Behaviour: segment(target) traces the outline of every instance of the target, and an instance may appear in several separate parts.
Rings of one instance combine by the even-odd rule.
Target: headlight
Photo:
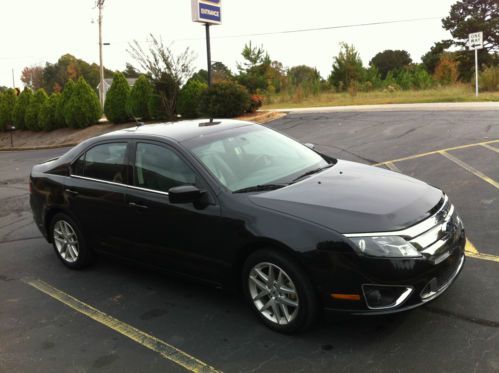
[[[397,236],[382,236],[372,237],[366,236],[364,237],[350,237],[358,249],[365,255],[379,257],[402,257],[406,258],[408,257],[413,258],[422,256],[414,246],[401,237]]]

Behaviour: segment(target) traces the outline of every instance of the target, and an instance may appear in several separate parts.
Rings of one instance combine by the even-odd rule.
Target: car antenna
[[[221,121],[214,121],[213,117],[212,119],[211,117],[207,122],[203,122],[199,123],[199,126],[202,127],[216,125],[221,123]]]

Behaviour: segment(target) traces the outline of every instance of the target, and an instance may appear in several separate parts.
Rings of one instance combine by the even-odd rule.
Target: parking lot
[[[401,371],[498,372],[499,365],[499,110],[420,110],[416,111],[381,111],[292,113],[267,125],[303,142],[316,144],[318,150],[332,156],[387,168],[421,179],[446,191],[463,219],[468,234],[467,261],[459,278],[448,291],[432,303],[409,312],[387,316],[355,316],[327,313],[310,332],[295,336],[280,335],[267,329],[256,319],[240,297],[194,283],[190,283],[136,266],[103,258],[90,268],[80,271],[69,271],[57,260],[51,245],[44,240],[33,223],[28,201],[27,176],[33,164],[62,153],[64,149],[0,153],[0,372],[164,372],[207,371],[242,372]]]

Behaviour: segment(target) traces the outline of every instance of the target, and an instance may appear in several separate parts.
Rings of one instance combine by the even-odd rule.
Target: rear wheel
[[[304,272],[288,256],[272,250],[261,250],[252,254],[245,263],[243,270],[243,284],[246,297],[252,308],[264,324],[277,331],[285,333],[291,333],[305,329],[311,325],[315,319],[317,311],[317,301],[313,287]]]
[[[66,266],[73,269],[82,268],[90,264],[94,258],[93,252],[87,247],[83,236],[75,221],[69,216],[62,213],[58,213],[53,217],[51,225],[52,242],[57,255]]]

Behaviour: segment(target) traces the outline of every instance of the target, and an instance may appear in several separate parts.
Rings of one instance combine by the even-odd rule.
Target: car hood
[[[333,167],[294,184],[272,191],[250,195],[250,200],[257,205],[322,225],[341,233],[379,232],[403,229],[426,218],[443,197],[442,191],[416,179],[394,172],[353,162],[339,160]]]

